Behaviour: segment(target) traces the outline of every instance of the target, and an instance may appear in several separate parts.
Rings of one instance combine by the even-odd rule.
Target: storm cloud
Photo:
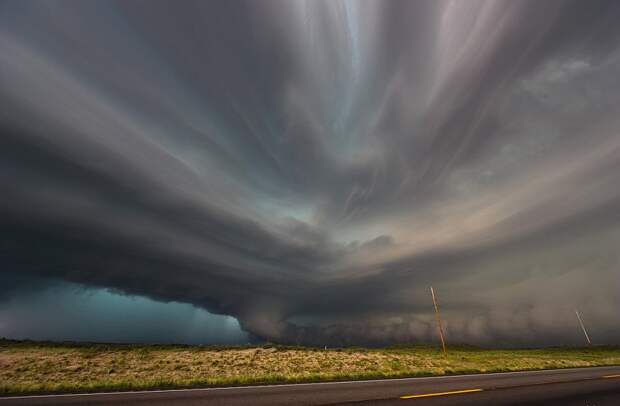
[[[616,1],[301,1],[9,1],[0,2],[0,191],[0,301],[53,279],[95,288],[106,288],[159,301],[185,303],[237,318],[244,331],[265,340],[311,344],[376,344],[435,339],[429,285],[437,288],[450,341],[494,345],[520,345],[581,343],[573,309],[579,308],[597,343],[620,341],[617,313],[620,302],[620,30],[620,4]]]

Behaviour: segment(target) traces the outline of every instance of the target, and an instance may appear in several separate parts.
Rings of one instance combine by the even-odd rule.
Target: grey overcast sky
[[[319,345],[375,344],[435,340],[429,285],[437,288],[449,341],[487,345],[577,344],[583,341],[573,309],[579,309],[595,343],[620,343],[620,1],[461,0],[343,0],[178,1],[0,0],[0,337],[210,343],[260,340]]]

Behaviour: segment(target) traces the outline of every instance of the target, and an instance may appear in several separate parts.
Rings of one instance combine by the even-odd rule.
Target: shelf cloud
[[[429,285],[436,287],[449,341],[493,345],[580,343],[582,338],[573,309],[579,308],[595,342],[618,342],[617,310],[620,305],[620,94],[617,90],[620,73],[620,4],[616,1],[324,1],[278,0],[209,2],[195,1],[7,1],[0,3],[0,275],[0,301],[55,280],[146,297],[156,301],[185,303],[236,318],[244,330],[261,340],[318,345],[378,344],[436,339]]]

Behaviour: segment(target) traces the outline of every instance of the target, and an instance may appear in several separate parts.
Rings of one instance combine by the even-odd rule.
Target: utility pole
[[[438,305],[433,287],[431,285],[430,289],[434,306],[436,317],[437,326],[439,334],[441,340],[442,348],[444,355],[446,354],[446,347],[444,337],[442,324]]]
[[[588,345],[591,345],[591,341],[589,337],[583,322],[579,313],[576,309],[575,311],[576,315],[580,324],[582,330],[584,334],[587,341]]]

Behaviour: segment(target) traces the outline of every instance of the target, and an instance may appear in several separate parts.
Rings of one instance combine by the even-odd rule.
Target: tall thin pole
[[[591,341],[589,337],[587,332],[580,315],[578,311],[576,309],[575,311],[576,315],[580,324],[582,330],[584,334],[587,341],[588,345],[591,345]]]
[[[444,337],[442,324],[438,305],[433,287],[431,286],[430,288],[435,311],[436,317],[437,326],[439,334],[441,340],[442,348],[443,353],[446,354],[446,347]]]

